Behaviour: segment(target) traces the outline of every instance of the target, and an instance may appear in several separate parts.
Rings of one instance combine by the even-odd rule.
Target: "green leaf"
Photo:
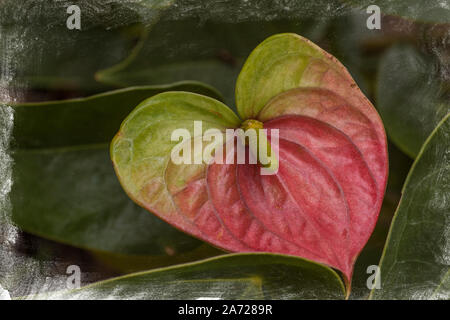
[[[280,93],[290,89],[300,87],[303,74],[312,60],[326,60],[326,53],[310,41],[294,34],[281,34],[271,37],[265,40],[254,49],[244,65],[236,84],[236,102],[239,115],[244,119],[255,118],[268,101]]]
[[[128,58],[114,66],[97,73],[97,79],[102,82],[121,86],[170,82],[190,79],[205,82],[219,89],[224,95],[228,104],[232,105],[234,101],[234,84],[246,56],[256,45],[269,36],[281,32],[296,32],[315,40],[319,40],[324,33],[330,16],[334,15],[339,6],[324,0],[304,1],[297,3],[292,2],[288,5],[280,3],[264,2],[253,0],[228,0],[214,3],[198,1],[177,1],[176,6],[172,6],[163,12],[160,20],[149,28]]]
[[[370,289],[367,285],[367,280],[373,274],[367,271],[369,266],[378,265],[380,260],[392,219],[399,202],[401,194],[401,190],[409,170],[412,164],[411,158],[399,151],[394,145],[389,144],[389,176],[386,193],[384,198],[383,203],[377,223],[373,232],[368,242],[357,259],[353,276],[352,285],[352,289],[350,299],[366,299],[370,293]]]
[[[414,47],[406,45],[397,45],[387,51],[381,62],[378,76],[377,101],[377,107],[382,117],[388,133],[393,142],[405,153],[414,158],[418,153],[425,140],[438,123],[450,110],[450,104],[445,92],[445,84],[441,79],[436,66],[438,65],[430,56],[426,56],[417,51]]]
[[[114,91],[82,99],[18,105],[13,106],[15,113],[14,133],[15,145],[13,151],[14,167],[13,176],[14,182],[10,196],[13,207],[13,220],[23,230],[52,240],[95,251],[99,254],[105,255],[109,252],[121,255],[147,255],[141,267],[160,266],[189,261],[216,254],[220,252],[178,231],[134,204],[123,191],[115,175],[109,156],[109,141],[117,131],[124,118],[135,105],[145,98],[164,91],[189,90],[216,96],[216,91],[196,83],[180,83],[171,86],[155,87],[138,87]]]
[[[269,37],[254,49],[246,61],[237,81],[236,88],[236,102],[239,115],[244,119],[258,117],[263,121],[275,116],[279,116],[286,113],[283,106],[278,106],[277,110],[272,109],[266,110],[270,100],[274,105],[275,96],[295,88],[319,88],[329,90],[345,98],[350,105],[357,106],[371,121],[378,122],[375,126],[380,139],[385,140],[384,133],[379,116],[374,108],[360,90],[345,67],[334,57],[307,39],[293,33],[285,33]]]
[[[103,90],[105,86],[95,81],[94,74],[97,70],[106,68],[117,63],[126,57],[135,44],[136,33],[139,34],[144,24],[153,23],[158,20],[160,11],[168,5],[169,0],[145,0],[129,2],[114,0],[110,1],[106,4],[101,0],[80,0],[75,2],[81,12],[81,30],[69,29],[65,24],[71,15],[67,13],[67,8],[75,3],[67,0],[50,0],[46,1],[22,0],[19,6],[15,0],[4,0],[0,6],[0,24],[3,40],[0,46],[0,58],[8,64],[4,72],[6,82],[10,80],[17,86],[28,89],[33,88],[94,91]]]
[[[188,264],[168,268],[133,274],[100,282],[77,290],[37,296],[38,299],[189,299],[209,298],[232,299],[343,299],[345,295],[343,283],[337,274],[330,268],[296,257],[262,253],[264,254],[232,254]]]
[[[435,129],[425,143],[416,159],[404,185],[401,200],[390,229],[388,238],[381,261],[381,288],[372,290],[371,298],[376,299],[442,299],[446,300],[450,299],[449,256],[449,237],[450,225],[448,217],[450,210],[450,151],[449,147],[450,135],[450,114],[448,114]]]
[[[15,148],[65,147],[77,145],[107,143],[112,139],[123,120],[140,102],[149,97],[165,91],[188,91],[206,95],[221,100],[220,94],[213,88],[198,82],[187,81],[161,86],[148,86],[132,87],[103,93],[85,98],[45,102],[16,104],[14,108],[15,125],[13,133]]]
[[[176,206],[169,191],[174,192],[189,181],[198,171],[204,167],[203,163],[197,165],[177,167],[173,165],[169,168],[172,151],[179,141],[172,141],[172,133],[176,130],[182,128],[188,131],[192,138],[199,134],[194,131],[195,121],[202,121],[202,130],[215,129],[224,130],[228,128],[237,128],[240,124],[240,119],[224,104],[214,99],[196,94],[184,92],[167,92],[155,96],[142,102],[125,120],[121,126],[119,131],[111,143],[111,158],[114,164],[118,177],[128,194],[134,201],[153,212],[157,211],[160,216],[183,230],[190,230],[190,224],[180,215],[176,213]]]

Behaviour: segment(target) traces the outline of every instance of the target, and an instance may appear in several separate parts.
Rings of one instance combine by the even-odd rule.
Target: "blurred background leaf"
[[[284,32],[294,32],[319,42],[324,36],[331,18],[336,15],[350,14],[350,10],[341,3],[322,0],[295,2],[297,1],[282,1],[230,0],[218,2],[204,1],[180,0],[163,12],[158,23],[149,28],[131,55],[121,63],[97,73],[97,79],[102,82],[119,86],[126,86],[140,84],[166,83],[185,79],[202,81],[219,89],[224,95],[228,105],[234,106],[234,87],[237,76],[245,59],[260,42],[271,35]]]
[[[13,132],[14,141],[13,158],[14,162],[13,179],[14,183],[10,194],[13,220],[22,230],[51,240],[94,251],[105,262],[112,263],[124,255],[141,256],[129,261],[128,269],[133,270],[132,260],[147,268],[188,261],[217,254],[221,252],[180,232],[133,203],[124,192],[115,175],[109,155],[109,142],[117,131],[124,117],[142,100],[157,93],[170,90],[188,90],[217,97],[216,91],[199,83],[184,82],[170,86],[154,87],[150,86],[130,88],[97,95],[88,98],[68,100],[58,102],[19,104],[13,106],[16,117]]]
[[[425,140],[437,124],[450,110],[450,99],[449,82],[445,82],[440,76],[439,63],[432,56],[423,54],[416,48],[410,45],[396,45],[388,50],[383,57],[379,69],[377,87],[377,105],[382,117],[389,136],[399,148],[412,157],[416,156]]]
[[[4,85],[22,90],[29,88],[44,90],[76,91],[77,95],[95,93],[109,88],[95,81],[94,75],[97,70],[110,66],[122,60],[130,53],[143,29],[158,20],[160,12],[172,2],[168,0],[106,1],[98,0],[79,0],[75,1],[61,0],[24,0],[19,3],[14,0],[5,0],[0,3],[0,28],[1,32],[0,57],[2,64],[2,81],[9,81]],[[81,11],[81,30],[69,30],[66,25],[69,15],[66,11],[67,7],[74,4],[79,6]]]
[[[19,149],[65,147],[89,144],[108,144],[117,132],[122,122],[135,107],[143,100],[159,93],[167,91],[188,91],[206,95],[222,101],[221,95],[214,88],[198,82],[185,81],[168,85],[152,86],[139,86],[111,91],[83,98],[44,102],[12,104],[14,110],[13,147]]]

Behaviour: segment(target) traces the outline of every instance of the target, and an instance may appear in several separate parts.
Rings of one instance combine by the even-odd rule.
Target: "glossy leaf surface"
[[[450,114],[443,119],[424,144],[409,174],[404,186],[402,198],[393,220],[381,263],[381,280],[380,289],[374,289],[371,295],[372,299],[441,299],[446,300],[450,299],[449,256],[449,235],[450,227],[449,223],[450,201],[450,149],[449,145],[450,137]]]
[[[352,281],[352,290],[349,299],[368,299],[372,287],[367,283],[372,284],[375,279],[373,277],[374,271],[373,267],[379,264],[388,233],[391,222],[399,202],[401,195],[401,190],[407,175],[411,167],[413,161],[392,144],[389,144],[389,177],[386,192],[376,226],[369,240],[361,252],[356,261]]]

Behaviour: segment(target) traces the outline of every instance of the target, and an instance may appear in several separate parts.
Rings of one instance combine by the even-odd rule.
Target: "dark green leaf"
[[[380,112],[389,136],[396,145],[407,154],[414,158],[419,151],[422,144],[442,117],[450,111],[450,104],[444,86],[437,69],[437,64],[430,56],[426,56],[420,53],[413,46],[394,46],[387,52],[381,62],[378,78],[377,99],[377,107]]]
[[[401,196],[401,189],[412,164],[412,160],[407,156],[397,149],[394,145],[389,144],[389,176],[386,193],[384,198],[383,203],[377,223],[371,237],[359,256],[356,262],[352,282],[352,289],[350,299],[366,299],[370,293],[370,289],[367,285],[368,278],[373,274],[368,268],[379,263],[385,243],[391,221]]]
[[[330,17],[347,11],[336,4],[324,0],[305,1],[286,4],[271,1],[241,0],[230,0],[219,2],[183,0],[165,10],[158,22],[151,27],[131,55],[120,64],[97,73],[97,79],[106,83],[123,86],[141,84],[163,83],[184,80],[198,80],[214,86],[223,92],[228,104],[232,105],[234,101],[234,85],[244,59],[255,46],[270,35],[282,32],[295,32],[314,40],[319,40],[326,30],[326,26]]]
[[[194,260],[220,252],[178,231],[134,204],[125,194],[118,182],[109,157],[109,141],[117,130],[125,117],[142,99],[164,91],[189,90],[216,96],[216,91],[196,83],[181,83],[172,86],[156,87],[139,87],[114,91],[83,99],[33,104],[14,105],[15,117],[14,137],[17,147],[13,150],[14,167],[13,176],[14,182],[10,196],[13,207],[13,220],[23,230],[52,240],[95,251],[108,259],[107,252],[123,255],[147,255],[144,259],[137,258],[143,267],[160,266]]]
[[[194,263],[145,272],[133,274],[97,283],[74,291],[38,296],[39,299],[189,299],[209,298],[232,299],[342,299],[345,295],[343,283],[337,274],[330,268],[302,259],[288,256],[261,253],[259,254],[232,254],[218,257]]]
[[[371,295],[372,299],[442,299],[446,300],[450,299],[449,254],[450,224],[449,220],[450,206],[450,113],[440,123],[427,140],[421,150],[407,178],[402,193],[402,198],[393,220],[381,262],[381,289],[373,289]]]
[[[123,120],[142,100],[159,93],[166,91],[185,91],[194,92],[212,97],[221,100],[220,94],[213,88],[197,82],[180,82],[175,84],[160,86],[148,86],[134,87],[103,93],[86,98],[36,103],[27,103],[14,105],[14,117],[15,123],[13,133],[15,148],[64,147],[76,145],[107,143],[113,138]]]
[[[97,70],[106,68],[117,63],[126,57],[135,44],[136,37],[145,24],[153,23],[158,19],[160,11],[168,5],[169,0],[146,0],[127,2],[116,0],[111,0],[107,2],[100,0],[81,0],[77,1],[59,0],[38,1],[34,0],[21,0],[19,6],[16,0],[5,0],[0,3],[0,24],[2,35],[2,41],[0,45],[0,57],[7,67],[2,74],[16,86],[27,88],[61,89],[68,90],[84,90],[88,92],[102,90],[105,86],[95,81],[94,74]],[[67,8],[75,3],[80,9],[81,30],[69,29],[65,23],[71,15],[67,13]]]

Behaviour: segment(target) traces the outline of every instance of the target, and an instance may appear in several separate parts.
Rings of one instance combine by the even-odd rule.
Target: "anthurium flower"
[[[308,40],[296,34],[278,34],[267,39],[257,46],[245,63],[236,83],[236,102],[238,115],[220,101],[204,96],[186,92],[166,92],[145,100],[126,118],[111,145],[111,155],[118,178],[128,195],[137,203],[176,227],[215,246],[234,252],[257,251],[274,252],[298,256],[328,265],[342,271],[348,284],[351,279],[355,260],[370,237],[377,220],[385,190],[388,167],[386,137],[382,122],[374,107],[362,93],[345,68],[338,60]],[[271,155],[277,154],[274,174],[261,174],[261,159],[255,163],[232,163],[225,161],[197,161],[190,164],[172,162],[171,155],[173,148],[180,143],[171,139],[173,131],[182,128],[190,134],[185,150],[190,150],[193,158],[212,146],[200,139],[192,143],[200,134],[194,127],[195,121],[201,121],[203,134],[210,129],[217,129],[225,135],[226,130],[232,128],[267,130],[266,136]],[[272,129],[277,129],[278,145],[271,144]],[[225,151],[219,157],[231,156]]]

